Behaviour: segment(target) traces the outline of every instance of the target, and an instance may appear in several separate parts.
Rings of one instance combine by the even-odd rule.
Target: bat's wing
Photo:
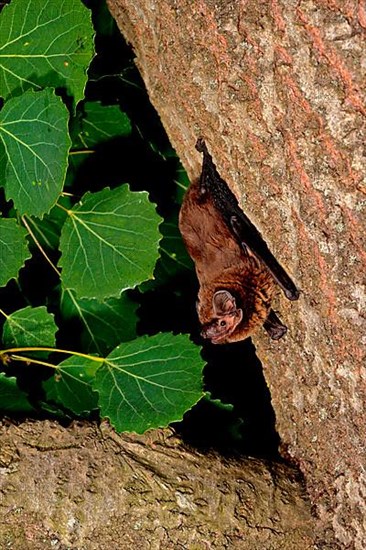
[[[284,293],[289,300],[297,300],[299,297],[299,291],[290,277],[273,255],[259,232],[246,215],[241,212],[240,215],[233,215],[230,219],[230,223],[232,230],[240,244],[247,246],[258,259],[262,261],[275,280],[282,289]]]
[[[249,249],[255,257],[262,262],[282,289],[286,296],[290,300],[297,300],[299,297],[299,291],[290,277],[271,252],[259,231],[241,209],[235,196],[226,183],[220,176],[203,140],[199,139],[196,145],[196,149],[203,153],[203,163],[200,181],[201,188],[203,193],[210,192],[215,205],[238,242],[245,250]]]

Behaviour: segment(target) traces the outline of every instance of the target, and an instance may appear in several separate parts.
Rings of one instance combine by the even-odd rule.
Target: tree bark
[[[282,464],[272,464],[253,459],[225,459],[213,453],[203,454],[187,448],[169,431],[155,431],[143,436],[118,436],[104,423],[99,430],[95,425],[75,423],[65,429],[55,422],[25,422],[18,425],[4,423],[0,425],[1,448],[0,453],[0,548],[15,550],[107,550],[201,549],[205,548],[253,550],[310,550],[313,546],[313,533],[310,507],[296,469]]]
[[[322,548],[353,548],[361,550],[366,547],[365,503],[366,483],[365,459],[366,426],[364,414],[366,402],[365,337],[365,182],[362,175],[365,169],[364,34],[366,23],[365,4],[354,0],[243,0],[239,2],[223,0],[133,0],[107,0],[123,35],[132,45],[149,94],[169,136],[191,178],[198,177],[201,158],[193,149],[197,136],[204,137],[220,172],[236,194],[245,210],[263,234],[272,250],[296,280],[303,293],[298,303],[288,303],[280,296],[277,305],[290,331],[284,340],[271,343],[263,332],[254,339],[271,393],[284,453],[298,464],[305,477],[308,492],[317,516],[318,545]]]

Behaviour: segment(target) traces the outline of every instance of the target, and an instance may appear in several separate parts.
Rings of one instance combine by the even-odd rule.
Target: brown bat
[[[287,330],[270,306],[276,283],[280,286],[289,300],[297,300],[300,293],[291,279],[272,254],[259,232],[241,209],[236,198],[218,172],[203,140],[199,138],[195,148],[203,154],[203,165],[200,179],[190,185],[184,198],[179,217],[179,227],[187,249],[194,262],[200,286],[198,295],[197,312],[202,328],[201,335],[215,344],[235,342],[247,338],[262,324],[272,339],[280,339]]]

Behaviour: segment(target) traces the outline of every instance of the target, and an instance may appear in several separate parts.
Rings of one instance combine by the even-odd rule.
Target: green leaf
[[[61,312],[66,319],[79,317],[82,327],[80,336],[82,347],[87,353],[96,353],[103,356],[121,342],[130,340],[136,337],[136,327],[137,319],[136,312],[138,304],[129,299],[125,292],[118,298],[111,298],[102,303],[95,300],[86,300],[78,299],[72,291],[65,290],[62,295],[61,306]]]
[[[5,286],[10,279],[16,278],[20,269],[24,264],[26,259],[30,257],[26,239],[26,230],[18,224],[15,219],[11,218],[10,219],[0,218],[0,287]]]
[[[27,221],[34,236],[43,249],[54,250],[58,250],[61,231],[63,225],[67,217],[67,213],[65,209],[71,208],[71,204],[70,197],[66,196],[61,196],[56,205],[52,208],[50,212],[43,217],[43,219],[32,217],[28,217],[26,221]],[[30,246],[31,250],[38,247],[32,238],[30,241]],[[60,209],[59,205],[65,207]]]
[[[142,283],[139,288],[143,292],[144,292],[166,283],[179,273],[193,269],[193,263],[186,250],[178,226],[178,212],[174,212],[161,224],[160,231],[163,237],[160,243],[160,256],[155,267],[153,280]]]
[[[203,400],[206,401],[215,406],[215,407],[224,411],[230,412],[230,413],[234,411],[234,405],[230,403],[226,403],[224,402],[220,399],[216,398],[212,398],[212,396],[210,392],[205,392],[205,395],[203,396]]]
[[[1,157],[0,161],[7,163],[0,170],[5,173],[5,189],[7,200],[12,199],[17,210],[22,214],[41,216],[50,210],[57,200],[62,190],[67,168],[67,158],[70,145],[70,139],[68,133],[68,112],[60,98],[56,96],[52,90],[48,89],[41,92],[29,91],[21,96],[8,101],[0,113],[0,134],[5,150],[6,155]]]
[[[102,2],[99,1],[94,3],[93,9],[94,21],[94,25],[96,32],[98,36],[103,36],[108,37],[113,36],[113,33],[118,32],[117,26],[106,4],[105,0],[102,0]]]
[[[27,397],[26,393],[19,389],[16,378],[14,377],[7,377],[4,373],[0,373],[0,410],[3,412],[13,412],[11,413],[20,412],[33,412],[34,410]]]
[[[45,390],[47,399],[62,405],[78,415],[85,415],[98,407],[98,393],[92,388],[91,383],[100,364],[101,363],[88,358],[73,356],[59,364],[54,376],[43,383],[43,389]]]
[[[146,192],[132,193],[127,184],[113,190],[105,189],[95,194],[87,193],[80,202],[69,213],[69,218],[63,227],[60,241],[62,273],[62,280],[64,287],[75,290],[80,298],[94,298],[101,301],[108,297],[117,296],[124,290],[133,287],[152,276],[155,263],[158,256],[158,245],[160,237],[158,229],[161,218],[157,215],[154,205],[150,203]]]
[[[157,264],[157,271],[154,278],[159,279],[166,280],[170,279],[179,272],[183,270],[189,270],[193,268],[193,264],[185,248],[178,226],[178,214],[176,213],[165,220],[161,227],[161,233],[163,234],[163,238],[160,244],[161,257]]]
[[[151,428],[163,427],[174,421],[181,420],[184,413],[194,405],[202,396],[202,371],[204,363],[200,356],[200,349],[189,340],[188,335],[174,335],[166,333],[149,337],[145,336],[119,346],[107,357],[105,362],[97,371],[94,386],[99,393],[99,402],[102,415],[109,418],[114,427],[119,431],[128,431],[142,433]]]
[[[0,19],[0,95],[5,98],[16,95],[30,88],[39,89],[46,87],[65,88],[74,99],[75,103],[82,99],[87,78],[86,71],[93,55],[93,33],[90,11],[78,0],[14,0],[3,8]]]
[[[29,218],[27,221],[34,235],[43,249],[57,250],[59,245],[59,240],[61,231],[61,227],[54,220],[50,219]],[[38,248],[32,239],[31,241],[30,248]]]
[[[79,113],[77,118],[74,121],[71,127],[71,134],[73,145],[73,149],[90,149],[103,142],[116,137],[126,136],[130,134],[132,129],[129,117],[125,113],[120,110],[119,106],[104,106],[99,102],[85,102],[83,109],[84,113]]]
[[[39,346],[54,347],[56,341],[55,336],[57,327],[54,321],[54,316],[48,312],[45,306],[41,306],[33,308],[29,306],[28,307],[18,310],[7,316],[3,329],[3,342],[6,347],[35,347]]]

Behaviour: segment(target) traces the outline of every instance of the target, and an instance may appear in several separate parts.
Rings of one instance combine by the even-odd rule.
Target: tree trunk
[[[0,453],[0,548],[15,550],[132,550],[222,549],[259,550],[308,550],[312,548],[313,531],[309,505],[295,470],[288,466],[251,459],[227,460],[214,454],[202,454],[186,448],[168,431],[156,431],[144,436],[118,436],[104,424],[100,430],[94,425],[76,424],[63,428],[55,422],[28,422],[18,425],[3,423],[0,427],[1,448]]]
[[[263,332],[254,339],[271,393],[284,453],[298,464],[305,477],[308,492],[317,516],[318,542],[321,548],[366,548],[365,504],[366,484],[365,458],[366,426],[364,415],[366,402],[365,345],[365,190],[362,174],[365,167],[364,38],[366,15],[364,3],[350,0],[244,0],[235,2],[226,0],[109,0],[109,6],[124,36],[132,45],[149,94],[169,136],[191,178],[199,176],[201,157],[193,148],[198,135],[204,137],[221,174],[227,181],[277,257],[294,277],[302,291],[299,303],[289,303],[279,295],[277,306],[290,331],[283,341],[271,342]],[[260,544],[251,548],[265,548]]]

